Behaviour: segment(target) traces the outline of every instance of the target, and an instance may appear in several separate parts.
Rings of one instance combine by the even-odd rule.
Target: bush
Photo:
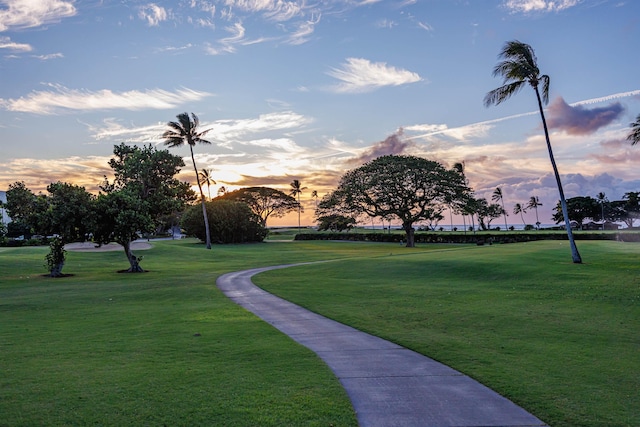
[[[269,231],[261,225],[261,218],[253,212],[245,203],[226,200],[215,200],[206,203],[207,215],[209,221],[211,242],[216,243],[237,243],[262,242]],[[205,242],[205,229],[201,205],[197,204],[187,209],[182,218],[181,226],[185,230],[186,234],[194,236]]]

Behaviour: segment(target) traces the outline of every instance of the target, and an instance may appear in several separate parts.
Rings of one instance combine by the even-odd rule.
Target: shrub
[[[245,203],[226,200],[215,200],[206,203],[207,215],[209,221],[211,241],[215,243],[236,243],[259,242],[263,241],[269,231],[261,225],[261,218],[253,212]],[[192,235],[205,242],[205,229],[201,205],[196,205],[187,209],[182,218],[181,226],[188,235]]]

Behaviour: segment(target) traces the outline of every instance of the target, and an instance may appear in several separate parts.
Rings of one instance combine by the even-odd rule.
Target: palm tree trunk
[[[534,86],[542,121],[549,155],[559,192],[562,210],[571,250],[573,263],[582,263],[582,260],[575,242],[571,228],[567,205],[559,173],[557,168],[552,149],[545,117],[544,115],[541,97],[537,86]]]
[[[196,176],[196,182],[197,182],[201,197],[201,203],[204,220],[205,227],[206,241],[206,248],[211,250],[211,243],[210,230],[208,218],[207,214],[205,198],[204,196],[202,187],[200,183],[198,172],[194,156],[192,145],[189,145],[194,169]]]
[[[501,202],[503,211],[503,215],[505,224],[505,231],[508,231],[507,216],[507,214],[504,205],[504,200],[502,196],[501,198]]]

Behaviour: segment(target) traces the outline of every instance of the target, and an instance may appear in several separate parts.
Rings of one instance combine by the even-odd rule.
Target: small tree
[[[54,237],[50,243],[50,251],[45,258],[46,262],[46,266],[49,272],[49,277],[63,277],[62,271],[66,258],[66,252],[64,248],[64,244],[63,239],[58,237]]]

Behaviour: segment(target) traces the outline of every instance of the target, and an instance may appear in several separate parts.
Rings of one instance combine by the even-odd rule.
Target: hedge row
[[[525,242],[541,240],[568,240],[566,233],[549,233],[541,232],[516,234],[496,233],[468,234],[458,233],[443,233],[431,232],[423,233],[415,232],[415,243],[444,243],[489,244]],[[387,234],[381,233],[303,233],[295,235],[295,240],[326,240],[359,241],[401,243],[405,241],[405,235],[400,233]],[[640,232],[624,232],[622,233],[574,233],[575,240],[611,240],[629,242],[640,242]]]

